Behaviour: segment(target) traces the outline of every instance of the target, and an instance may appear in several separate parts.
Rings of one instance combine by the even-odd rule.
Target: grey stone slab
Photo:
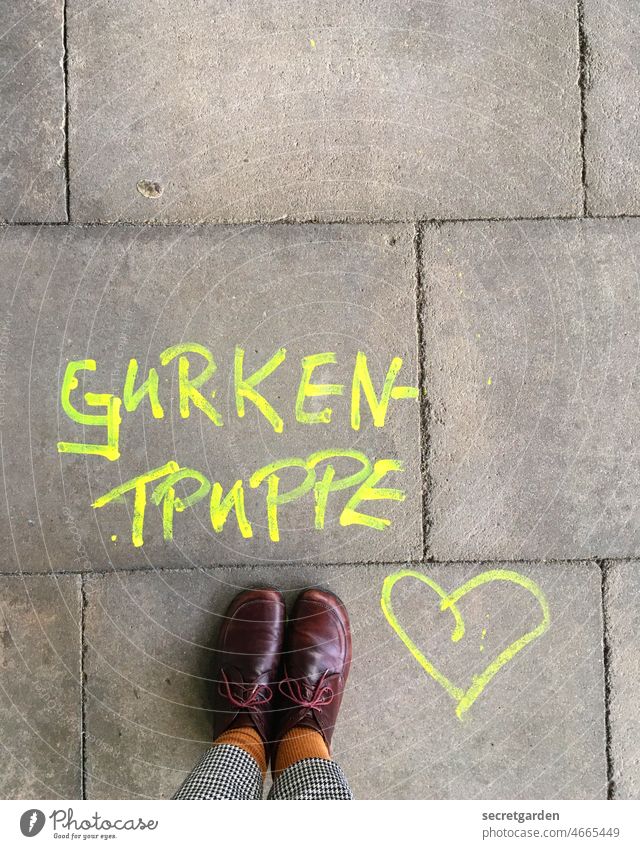
[[[2,769],[0,773],[0,798],[30,799],[37,798],[81,798],[81,683],[80,578],[76,576],[52,576],[22,577],[0,576],[0,737],[2,741]]]
[[[549,609],[550,626],[502,667],[460,721],[456,715],[456,701],[419,666],[386,621],[380,606],[381,587],[394,566],[266,568],[92,576],[87,582],[87,750],[89,798],[169,797],[210,742],[212,651],[221,615],[238,588],[269,583],[286,589],[289,603],[303,586],[322,585],[341,595],[351,615],[355,655],[335,737],[335,753],[359,798],[606,798],[606,774],[600,571],[591,564],[570,565],[517,565],[518,574],[537,585]],[[527,588],[502,579],[476,586],[456,602],[465,626],[464,638],[453,644],[453,615],[439,610],[435,591],[413,578],[404,577],[392,589],[392,606],[399,622],[434,665],[456,685],[464,689],[509,645],[543,622],[542,608]],[[448,593],[490,568],[460,564],[434,566],[426,574]]]
[[[586,118],[585,148],[588,209],[590,213],[603,215],[640,214],[640,66],[638,60],[640,52],[640,8],[634,0],[584,0],[584,24],[587,43],[588,76],[585,96]]]
[[[640,675],[640,615],[638,601],[640,594],[640,562],[606,564],[605,597],[609,661],[608,669],[610,697],[609,723],[611,734],[610,748],[613,773],[612,777],[614,798],[640,799],[640,700],[638,694],[638,682]]]
[[[631,556],[640,551],[640,528],[637,517],[640,476],[637,433],[640,398],[637,387],[638,357],[640,226],[637,221],[521,222],[454,225],[424,231],[426,392],[430,400],[429,505],[429,549],[436,559],[568,559]]]
[[[413,235],[409,227],[281,225],[251,228],[181,227],[8,228],[0,237],[2,327],[0,417],[5,492],[0,509],[3,570],[83,570],[254,562],[400,560],[421,555],[420,411],[416,398],[391,399],[384,427],[376,425],[363,397],[359,430],[353,428],[351,388],[357,351],[365,352],[378,396],[394,356],[403,360],[396,383],[417,389],[415,297]],[[361,452],[364,456],[320,461],[315,482],[323,481],[331,464],[337,481],[366,471],[366,462],[396,460],[405,469],[384,475],[378,486],[400,488],[406,500],[363,501],[358,512],[391,521],[384,529],[339,522],[358,485],[329,494],[323,530],[316,529],[314,473],[298,467],[278,471],[283,494],[306,483],[307,493],[278,509],[279,542],[267,521],[267,482],[250,486],[250,477],[263,466],[293,457],[302,460],[321,450]],[[174,516],[172,540],[164,538],[162,508],[151,501],[153,488],[149,486],[140,547],[133,544],[134,492],[93,509],[102,495],[170,462],[196,470],[227,493],[237,480],[243,480],[245,511],[254,536],[245,539],[233,511],[221,531],[215,531],[209,513],[211,494]],[[138,388],[152,367],[159,373],[159,401],[164,417],[154,419],[148,397],[131,413],[120,407],[119,458],[58,451],[58,443],[107,445],[107,425],[76,423],[62,407],[62,388],[68,363],[93,359],[96,370],[78,372],[79,387],[69,395],[70,404],[81,411],[84,392],[122,396],[130,357],[139,362]],[[204,345],[219,368],[202,388],[222,419],[221,427],[193,404],[182,417],[177,359],[161,367],[160,353],[179,343]],[[237,413],[233,355],[236,345],[245,351],[243,373],[247,378],[284,348],[286,360],[256,388],[284,420],[279,433],[249,399],[242,418]],[[333,409],[331,422],[301,423],[295,417],[304,356],[334,352],[336,362],[316,368],[309,382],[345,385],[343,396],[306,398],[304,412]],[[177,485],[177,497],[194,494],[200,485],[192,480]],[[205,368],[204,356],[190,354],[192,378]],[[106,401],[101,404],[84,412],[105,417]]]
[[[0,221],[29,222],[60,222],[66,220],[65,185],[65,95],[62,63],[64,54],[63,35],[63,16],[64,0],[21,0],[21,2],[3,2],[0,6],[0,154]]]
[[[152,220],[265,221],[287,216],[296,220],[410,219],[577,214],[581,209],[580,100],[577,79],[576,13],[574,0],[532,5],[510,0],[452,5],[351,0],[315,2],[242,2],[171,0],[130,2],[69,0],[71,216],[77,221]]]

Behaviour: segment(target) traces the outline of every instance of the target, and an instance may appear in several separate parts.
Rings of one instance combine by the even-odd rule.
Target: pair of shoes
[[[333,594],[317,589],[306,590],[298,596],[289,622],[285,630],[286,610],[283,595],[275,589],[252,589],[240,593],[229,606],[218,638],[214,725],[214,738],[228,730],[245,727],[254,727],[262,739],[268,754],[273,754],[273,745],[291,729],[301,726],[308,727],[320,733],[329,749],[351,662],[352,652],[349,618],[342,602]]]

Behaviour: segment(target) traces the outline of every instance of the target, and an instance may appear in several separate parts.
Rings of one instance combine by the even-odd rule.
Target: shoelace
[[[284,696],[302,707],[321,711],[323,707],[328,705],[333,701],[335,694],[331,686],[325,683],[326,678],[329,674],[329,670],[326,670],[320,678],[313,691],[310,699],[306,698],[299,680],[285,676],[279,684],[279,690]]]
[[[270,702],[273,696],[273,692],[269,686],[265,684],[257,684],[253,686],[242,683],[233,682],[233,686],[240,691],[240,697],[235,696],[231,688],[231,684],[224,670],[225,669],[221,669],[222,681],[219,686],[219,691],[222,696],[226,698],[235,706],[239,708],[250,709],[255,709]]]

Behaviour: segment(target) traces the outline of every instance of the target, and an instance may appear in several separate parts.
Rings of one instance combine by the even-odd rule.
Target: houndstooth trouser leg
[[[263,790],[262,773],[256,761],[246,752],[237,746],[222,744],[211,747],[201,758],[172,798],[176,800],[257,800],[262,798]],[[345,776],[339,766],[332,761],[318,758],[308,758],[295,763],[281,773],[274,782],[268,799],[285,800],[349,800],[353,798]]]

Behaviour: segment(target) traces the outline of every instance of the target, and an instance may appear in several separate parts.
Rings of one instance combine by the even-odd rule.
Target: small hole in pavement
[[[136,187],[138,192],[145,197],[151,199],[159,198],[163,194],[164,188],[158,181],[140,180]]]

